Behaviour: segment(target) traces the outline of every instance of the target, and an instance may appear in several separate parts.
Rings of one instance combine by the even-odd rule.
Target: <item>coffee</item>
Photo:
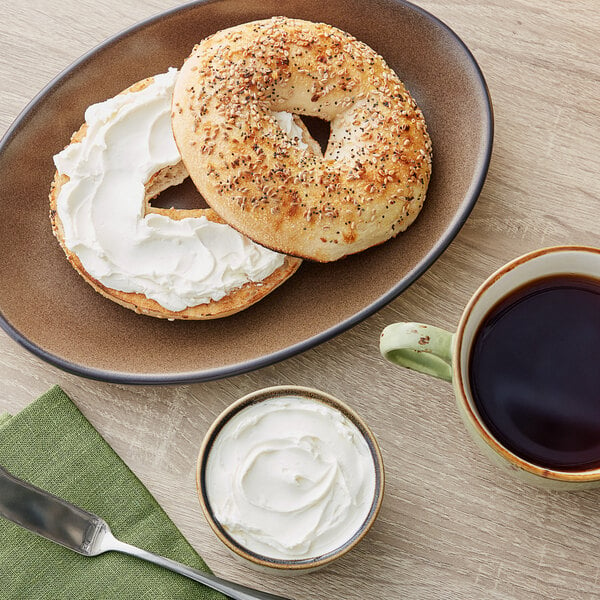
[[[566,471],[576,471],[600,468],[600,280],[578,275],[553,275],[530,282],[515,290],[496,304],[483,319],[475,336],[470,357],[470,383],[474,401],[481,418],[494,437],[516,455],[543,468]]]

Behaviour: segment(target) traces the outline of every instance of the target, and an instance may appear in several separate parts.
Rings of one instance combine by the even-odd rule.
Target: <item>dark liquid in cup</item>
[[[476,334],[470,357],[470,382],[474,401],[482,419],[493,435],[507,448],[520,457],[541,467],[565,471],[586,470],[600,467],[600,280],[573,275],[559,275],[547,277],[528,283],[501,300],[485,317]]]

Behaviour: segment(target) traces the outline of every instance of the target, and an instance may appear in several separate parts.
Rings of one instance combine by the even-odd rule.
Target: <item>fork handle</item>
[[[105,549],[112,550],[140,558],[168,569],[205,585],[222,593],[235,600],[289,600],[280,596],[256,590],[242,585],[227,581],[213,575],[190,567],[178,562],[155,554],[126,543],[122,542],[111,535],[110,546]]]

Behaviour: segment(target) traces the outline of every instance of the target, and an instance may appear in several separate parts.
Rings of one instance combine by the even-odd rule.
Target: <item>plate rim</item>
[[[455,41],[473,70],[481,89],[485,107],[484,135],[482,141],[483,150],[475,169],[476,173],[463,199],[462,206],[445,232],[417,266],[398,281],[390,290],[350,317],[315,335],[285,348],[242,362],[203,370],[162,373],[136,373],[115,371],[82,365],[49,352],[30,340],[14,327],[0,309],[0,328],[23,347],[46,362],[67,372],[90,379],[111,383],[140,385],[188,384],[227,378],[275,364],[319,345],[350,329],[375,313],[396,298],[430,268],[458,234],[472,211],[484,185],[490,165],[494,136],[494,115],[491,97],[484,75],[472,52],[460,37],[440,19],[428,11],[406,0],[390,0],[394,4],[399,4],[433,22]],[[172,14],[184,12],[200,5],[214,3],[214,0],[192,0],[139,21],[109,37],[87,51],[55,76],[28,102],[8,128],[0,141],[0,154],[16,135],[40,100],[64,79],[100,50],[141,29]]]

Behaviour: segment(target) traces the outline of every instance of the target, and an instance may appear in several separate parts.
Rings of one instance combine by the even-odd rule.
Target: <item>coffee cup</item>
[[[559,246],[537,250],[513,260],[491,275],[470,298],[460,318],[456,333],[421,323],[395,323],[385,328],[381,335],[380,348],[382,355],[392,363],[452,382],[459,412],[469,432],[479,447],[496,463],[509,469],[524,482],[552,489],[582,489],[600,485],[600,249],[580,246]]]

